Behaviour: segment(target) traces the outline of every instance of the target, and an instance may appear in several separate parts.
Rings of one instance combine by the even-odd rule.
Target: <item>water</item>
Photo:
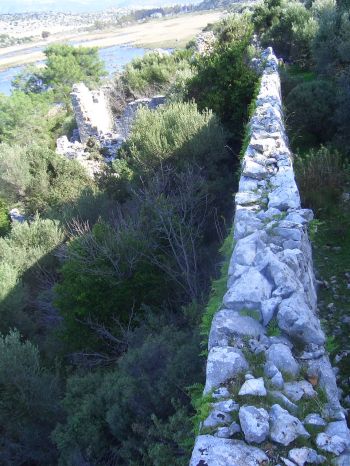
[[[104,61],[106,70],[110,76],[117,71],[121,71],[126,64],[128,63],[134,58],[143,56],[147,49],[116,45],[109,47],[99,49],[100,58]],[[25,68],[25,66],[16,66],[0,71],[0,92],[6,95],[10,95],[12,86],[11,83],[13,79],[19,72]]]

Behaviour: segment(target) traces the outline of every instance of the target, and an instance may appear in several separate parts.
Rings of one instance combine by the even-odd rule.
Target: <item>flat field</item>
[[[33,63],[44,59],[43,49],[49,44],[67,42],[72,42],[87,46],[93,46],[101,48],[117,45],[125,45],[140,46],[148,48],[161,47],[172,47],[181,46],[202,30],[208,23],[212,23],[218,21],[222,17],[222,13],[218,11],[192,14],[184,14],[176,17],[149,21],[145,23],[132,25],[98,32],[80,33],[69,32],[56,34],[51,35],[47,40],[40,40],[26,44],[17,45],[0,49],[0,69],[5,69],[13,66]]]

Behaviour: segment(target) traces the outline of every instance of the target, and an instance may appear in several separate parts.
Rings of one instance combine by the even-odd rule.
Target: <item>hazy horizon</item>
[[[99,0],[98,2],[94,0],[14,0],[10,1],[6,0],[0,0],[0,14],[18,13],[41,12],[55,11],[56,12],[69,12],[80,13],[98,11],[113,8],[130,8],[159,7],[177,4],[190,4],[199,3],[200,0],[143,0]]]

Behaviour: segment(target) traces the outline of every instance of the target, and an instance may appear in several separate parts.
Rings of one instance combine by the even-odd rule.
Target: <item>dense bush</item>
[[[305,145],[314,146],[327,141],[331,138],[335,130],[335,125],[334,116],[335,110],[334,87],[331,83],[325,80],[313,80],[308,82],[304,82],[296,86],[288,95],[285,102],[287,111],[286,110],[287,125],[291,128],[293,136],[293,146]]]
[[[28,213],[53,209],[58,209],[67,203],[76,200],[86,188],[93,186],[93,182],[84,169],[77,161],[71,161],[58,155],[51,150],[36,144],[28,147],[4,143],[0,145],[0,194],[10,202],[21,201],[25,206]]]
[[[272,46],[277,56],[285,60],[294,62],[303,68],[308,66],[311,58],[311,43],[317,31],[317,23],[310,11],[306,8],[304,4],[296,0],[291,1],[281,0],[265,0],[262,4],[256,7],[253,16],[254,27],[261,37],[261,42],[264,47]]]
[[[253,31],[252,23],[245,17],[238,17],[234,16],[224,21],[219,31],[219,36],[212,53],[198,58],[195,63],[195,74],[189,83],[188,97],[195,99],[200,110],[207,108],[211,109],[216,114],[232,133],[237,141],[242,137],[243,129],[248,113],[247,107],[251,102],[257,80],[257,75],[250,66],[249,47]]]
[[[188,439],[191,435],[190,412],[184,406],[187,402],[186,388],[196,381],[196,375],[200,369],[200,360],[192,356],[199,353],[198,334],[179,328],[179,321],[174,325],[165,321],[172,317],[166,314],[150,323],[144,324],[129,336],[129,348],[127,353],[120,358],[116,366],[108,371],[73,376],[68,379],[66,394],[63,403],[66,414],[66,421],[57,427],[53,436],[60,452],[60,466],[77,464],[78,460],[103,465],[109,464],[166,466],[170,464],[180,466],[188,464]]]
[[[121,157],[125,159],[135,175],[143,176],[148,173],[152,173],[164,163],[169,162],[181,167],[188,163],[197,163],[201,166],[214,166],[227,156],[225,148],[225,134],[218,120],[211,111],[199,112],[196,103],[179,103],[168,105],[155,111],[144,108],[140,110],[133,125],[132,132],[122,151]]]
[[[0,236],[3,236],[7,234],[10,230],[10,218],[8,208],[6,203],[0,198]]]
[[[23,333],[32,334],[36,331],[34,323],[35,319],[41,317],[30,311],[31,298],[34,299],[36,293],[42,290],[40,277],[48,277],[51,271],[57,267],[57,261],[51,253],[61,244],[64,238],[62,231],[54,221],[35,218],[33,222],[15,223],[12,227],[10,234],[4,238],[0,238],[0,331],[5,332],[14,327],[20,328]]]
[[[60,392],[57,378],[45,370],[41,364],[38,349],[28,341],[22,342],[19,333],[12,331],[6,336],[0,335],[0,391],[1,395],[0,414],[1,435],[0,440],[0,463],[5,466],[22,466],[26,464],[34,464],[40,466],[49,466],[57,464],[56,452],[53,446],[50,436],[52,430],[59,419],[59,400]]]
[[[153,96],[153,95],[166,92],[170,85],[176,80],[177,74],[182,72],[189,68],[189,52],[185,51],[177,51],[171,54],[156,52],[147,53],[144,57],[134,59],[131,63],[126,66],[122,77],[122,81],[126,89],[128,94],[136,97],[141,96]]]
[[[334,209],[338,202],[343,191],[345,183],[349,178],[350,173],[349,166],[344,160],[343,156],[337,151],[322,147],[318,150],[311,150],[306,154],[297,156],[295,162],[296,176],[302,199],[303,205],[314,210],[320,216]]]

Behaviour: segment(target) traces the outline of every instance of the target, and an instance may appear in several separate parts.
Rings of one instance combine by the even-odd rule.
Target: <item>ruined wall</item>
[[[103,89],[94,91],[90,91],[83,82],[82,83],[74,84],[71,96],[73,108],[75,115],[81,142],[86,143],[90,136],[97,137],[97,138],[104,134],[113,133],[114,129],[114,123],[112,113],[109,106],[108,99]]]
[[[192,455],[190,466],[236,466],[325,464],[350,465],[350,435],[339,400],[335,377],[324,347],[325,337],[317,316],[317,299],[313,269],[311,248],[306,228],[312,217],[312,211],[301,208],[299,194],[294,178],[292,158],[284,128],[277,60],[270,48],[262,56],[263,73],[255,112],[250,123],[250,141],[244,156],[236,204],[234,227],[235,246],[230,263],[227,290],[221,307],[214,316],[209,337],[206,379],[204,394],[211,398],[209,416],[202,422]]]

